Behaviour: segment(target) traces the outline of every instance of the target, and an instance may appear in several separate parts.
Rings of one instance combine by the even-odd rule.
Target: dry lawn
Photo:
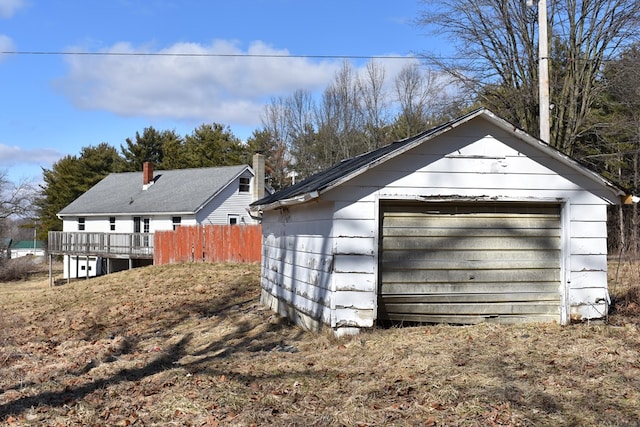
[[[143,268],[99,278],[48,288],[48,279],[0,284],[0,421],[6,425],[84,426],[174,425],[183,426],[254,425],[351,426],[408,425],[433,426],[586,426],[633,426],[640,425],[640,335],[633,294],[625,284],[638,282],[639,274],[628,264],[610,267],[619,301],[625,302],[607,324],[535,325],[420,326],[370,330],[354,338],[336,339],[327,333],[313,334],[291,326],[258,304],[258,265],[186,264]]]

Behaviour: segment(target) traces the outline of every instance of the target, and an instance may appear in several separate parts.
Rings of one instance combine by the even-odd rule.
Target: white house
[[[606,314],[609,302],[607,286],[607,206],[629,200],[628,192],[483,108],[429,131],[342,162],[291,187],[253,203],[254,213],[261,213],[263,230],[262,303],[311,330],[329,326],[339,335],[353,333],[382,321],[442,322],[460,324],[482,322],[555,322],[566,324],[573,320],[600,318]]]
[[[256,222],[246,211],[250,203],[265,195],[264,176],[264,156],[258,153],[254,158],[254,167],[260,175],[256,179],[254,169],[247,165],[154,171],[153,164],[146,162],[142,172],[118,173],[110,174],[58,213],[63,222],[63,232],[50,232],[50,251],[64,253],[64,278],[87,277],[152,263],[153,253],[153,233],[162,230],[170,230],[182,225],[213,224],[251,224]]]
[[[44,242],[40,240],[23,240],[19,241],[12,242],[9,248],[10,254],[10,258],[14,259],[19,258],[25,256],[44,256],[45,254]]]

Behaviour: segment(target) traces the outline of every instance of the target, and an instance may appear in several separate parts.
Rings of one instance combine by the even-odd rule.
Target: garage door
[[[561,235],[560,206],[555,204],[469,203],[388,203],[381,206],[380,288],[378,294],[378,320],[458,323],[465,324],[486,321],[505,322],[560,321],[560,255]]]

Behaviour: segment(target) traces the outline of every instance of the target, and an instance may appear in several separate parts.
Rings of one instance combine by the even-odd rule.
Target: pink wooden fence
[[[154,233],[154,265],[170,264],[171,263],[204,261],[211,262],[261,262],[261,254],[262,231],[260,225],[201,225],[197,226],[181,226],[173,231],[159,231]]]

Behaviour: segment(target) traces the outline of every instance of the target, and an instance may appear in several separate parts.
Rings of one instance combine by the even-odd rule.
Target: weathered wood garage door
[[[384,203],[381,208],[380,288],[378,295],[378,320],[458,323],[538,321],[560,321],[560,250],[561,234],[560,207],[554,204],[468,203],[415,203]]]

